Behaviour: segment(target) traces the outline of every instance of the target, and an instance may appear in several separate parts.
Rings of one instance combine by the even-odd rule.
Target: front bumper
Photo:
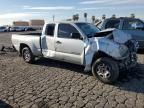
[[[137,63],[137,51],[139,47],[139,45],[137,41],[133,40],[130,40],[126,43],[125,44],[128,48],[129,49],[129,53],[127,57],[125,59],[121,60],[121,62],[119,64],[119,68],[122,70],[128,70],[128,69],[136,67]]]
[[[137,57],[136,52],[131,52],[128,57],[123,60],[122,59],[119,63],[119,66],[120,70],[126,70],[130,69],[134,67],[136,67],[137,63]]]

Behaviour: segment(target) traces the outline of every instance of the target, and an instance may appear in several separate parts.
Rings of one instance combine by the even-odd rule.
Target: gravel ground
[[[48,59],[42,59],[38,60],[35,64],[27,64],[20,58],[16,52],[0,52],[0,108],[59,108],[144,108],[144,58],[143,54],[139,54],[139,65],[132,71],[122,73],[119,78],[117,82],[113,85],[108,85],[104,84],[93,78],[92,73],[83,73],[83,67],[63,62],[56,61]],[[11,34],[6,33],[4,34],[0,34],[0,43],[11,44],[10,39]]]

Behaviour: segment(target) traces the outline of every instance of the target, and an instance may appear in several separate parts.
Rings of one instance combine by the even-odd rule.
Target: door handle
[[[55,42],[58,44],[62,44],[62,42],[58,41]]]

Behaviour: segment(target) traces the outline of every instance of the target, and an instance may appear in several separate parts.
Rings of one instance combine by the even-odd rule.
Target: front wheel
[[[104,83],[106,83],[110,84],[116,81],[119,76],[119,70],[117,62],[116,62],[110,58],[100,58],[98,59],[93,63],[92,68],[92,72],[94,76],[95,77],[96,77],[101,81]]]
[[[28,47],[24,47],[26,48],[23,48],[22,52],[22,56],[25,62],[28,63],[33,63],[35,59],[35,58],[32,53],[30,49]]]

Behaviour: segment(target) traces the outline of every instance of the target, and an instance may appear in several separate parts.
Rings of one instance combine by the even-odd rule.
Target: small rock
[[[67,102],[69,98],[70,97],[64,96],[62,97],[60,97],[59,100],[62,101]]]

